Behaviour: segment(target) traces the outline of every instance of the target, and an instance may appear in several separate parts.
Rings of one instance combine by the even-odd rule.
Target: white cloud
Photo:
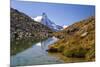
[[[63,28],[64,29],[68,27],[67,25],[64,25]]]
[[[38,16],[32,19],[36,20],[34,21],[41,22],[42,18],[42,16]]]

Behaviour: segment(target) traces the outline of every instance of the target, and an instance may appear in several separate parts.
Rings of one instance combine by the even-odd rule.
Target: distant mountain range
[[[45,39],[51,36],[51,34],[53,31],[48,27],[41,23],[39,23],[30,18],[29,16],[15,9],[11,8],[11,15],[10,13],[11,17],[11,54],[15,54],[20,51],[21,51],[22,47],[24,50],[24,46],[26,48],[25,46],[28,46],[33,45],[31,43],[40,41]],[[21,50],[20,48],[21,46]]]
[[[45,25],[54,31],[59,31],[63,29],[63,27],[58,25],[57,25],[49,19],[46,13],[43,13],[42,16],[38,16],[34,18],[33,17],[34,21],[39,22]]]

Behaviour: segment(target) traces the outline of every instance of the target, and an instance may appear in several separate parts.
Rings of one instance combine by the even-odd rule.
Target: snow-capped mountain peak
[[[62,27],[58,25],[57,25],[49,19],[46,13],[43,13],[42,16],[38,16],[32,19],[35,19],[33,20],[39,22],[45,25],[55,31],[58,31],[62,29],[64,27]]]

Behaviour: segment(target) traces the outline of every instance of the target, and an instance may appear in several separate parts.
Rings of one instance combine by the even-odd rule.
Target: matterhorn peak
[[[44,13],[43,11],[42,16],[38,16],[32,19],[35,19],[33,20],[41,23],[44,25],[45,25],[54,31],[57,31],[62,29],[62,27],[58,25],[55,24],[55,23],[50,20],[45,12]]]
[[[42,17],[47,17],[46,13],[44,11],[42,14]]]

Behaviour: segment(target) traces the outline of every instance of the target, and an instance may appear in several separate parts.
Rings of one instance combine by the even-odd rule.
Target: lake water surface
[[[61,60],[59,60],[55,57],[48,54],[49,53],[45,51],[48,49],[48,45],[50,45],[56,42],[57,40],[58,42],[58,39],[54,37],[51,38],[48,38],[48,39],[41,42],[39,42],[34,45],[30,48],[28,48],[28,49],[21,52],[13,56],[11,56],[11,66],[14,66],[12,67],[16,66],[20,66],[33,65],[47,64],[61,63],[63,63],[63,61]]]

